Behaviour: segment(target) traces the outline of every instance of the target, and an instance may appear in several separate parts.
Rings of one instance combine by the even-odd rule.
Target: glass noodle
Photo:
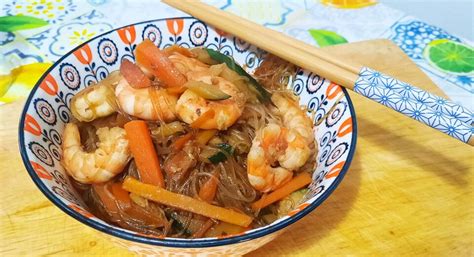
[[[201,187],[214,176],[218,181],[216,195],[210,203],[247,214],[254,219],[253,227],[265,225],[272,221],[263,218],[270,213],[276,218],[276,204],[257,211],[251,208],[251,203],[260,198],[263,194],[253,188],[249,181],[247,173],[247,157],[253,140],[260,129],[271,123],[285,126],[274,105],[260,103],[247,78],[236,73],[223,64],[218,64],[200,49],[191,49],[192,55],[210,66],[210,73],[214,76],[220,76],[235,85],[239,91],[244,93],[247,100],[240,118],[229,129],[218,131],[205,145],[197,144],[192,140],[176,151],[175,143],[185,135],[190,134],[195,138],[201,130],[191,128],[189,124],[178,120],[167,123],[160,119],[156,121],[147,121],[155,148],[164,174],[166,189],[172,192],[196,198]],[[124,228],[156,236],[186,237],[209,236],[213,233],[229,234],[240,230],[231,226],[220,228],[221,223],[203,216],[153,202],[132,194],[130,196],[132,209],[117,201],[115,211],[110,211],[92,186],[73,181],[74,186],[82,196],[91,212],[101,218]],[[295,67],[277,58],[269,57],[256,71],[254,76],[270,93],[281,92],[294,101],[299,101],[288,89],[295,73]],[[76,122],[79,126],[84,150],[88,152],[94,151],[98,145],[97,129],[103,127],[123,127],[126,122],[137,118],[125,113],[120,109],[119,104],[114,102],[114,106],[118,106],[116,112],[112,115],[89,122]],[[120,182],[128,176],[141,180],[134,160],[132,158],[121,174],[115,177],[111,183]],[[310,145],[311,155],[308,162],[295,172],[312,171],[315,166],[316,144]],[[102,82],[114,87],[119,79],[119,72],[113,72]],[[154,90],[150,90],[154,111],[160,113],[160,104],[154,103],[161,100]],[[222,154],[222,161],[214,163],[209,158],[218,153]],[[232,152],[222,150],[223,143],[232,146]],[[159,87],[161,82],[153,77],[152,87]],[[204,225],[211,229],[203,229]]]

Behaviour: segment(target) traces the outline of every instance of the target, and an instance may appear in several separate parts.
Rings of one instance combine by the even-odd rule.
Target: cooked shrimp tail
[[[311,153],[309,146],[313,143],[314,137],[312,131],[312,122],[302,109],[297,106],[295,101],[279,93],[272,94],[272,101],[277,108],[277,112],[282,118],[283,127],[277,124],[269,124],[257,132],[248,155],[247,164],[248,179],[254,188],[262,192],[268,192],[276,189],[291,179],[294,171],[302,167],[307,161]]]
[[[108,128],[107,127],[99,128],[96,133],[99,139],[98,148],[93,152],[89,153],[84,151],[81,142],[79,130],[76,124],[67,123],[63,135],[63,140],[62,151],[63,149],[62,163],[68,174],[72,176],[77,181],[88,184],[105,182],[111,179],[122,171],[130,159],[130,155],[129,148],[124,129],[118,127]]]
[[[92,85],[81,91],[72,98],[71,103],[71,112],[76,119],[83,122],[88,122],[98,118],[105,117],[115,112],[117,109],[116,101],[113,88],[120,79],[121,76],[116,72],[112,73],[105,79],[96,84]]]
[[[175,107],[177,100],[177,96],[168,92],[167,90],[152,86],[145,88],[132,88],[125,79],[122,79],[116,87],[115,92],[119,105],[122,111],[129,115],[148,120],[161,120],[166,122],[170,122],[176,120],[176,114]]]

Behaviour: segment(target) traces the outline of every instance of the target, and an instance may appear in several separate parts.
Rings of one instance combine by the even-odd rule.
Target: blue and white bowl
[[[319,151],[317,157],[318,166],[313,175],[313,181],[305,201],[289,214],[267,226],[224,237],[195,239],[161,238],[149,236],[108,224],[90,213],[72,186],[60,162],[61,152],[62,134],[65,124],[71,120],[70,101],[75,94],[89,85],[103,79],[111,72],[118,69],[122,59],[135,60],[134,49],[143,39],[149,39],[161,48],[176,44],[188,47],[204,47],[211,48],[232,56],[239,64],[244,65],[251,71],[256,68],[266,55],[264,51],[237,38],[215,29],[196,19],[188,17],[148,21],[116,29],[98,36],[79,46],[60,59],[43,75],[29,95],[21,117],[19,129],[20,150],[24,164],[31,177],[40,190],[56,205],[63,211],[77,220],[107,235],[118,244],[142,255],[157,255],[164,256],[176,254],[185,255],[241,255],[256,249],[279,235],[291,224],[302,218],[317,207],[332,193],[344,176],[348,169],[355,150],[356,138],[356,120],[353,106],[347,93],[343,88],[315,74],[299,69],[293,87],[294,94],[299,95],[301,105],[307,106],[308,114],[315,119],[314,133]]]

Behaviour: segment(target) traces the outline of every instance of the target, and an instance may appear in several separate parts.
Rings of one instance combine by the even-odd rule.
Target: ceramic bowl
[[[356,140],[356,120],[353,106],[346,91],[339,86],[313,73],[299,69],[292,89],[295,95],[300,96],[301,105],[307,106],[308,114],[314,118],[315,127],[314,133],[319,151],[317,157],[318,166],[313,175],[313,181],[304,202],[286,216],[267,226],[245,232],[237,235],[215,238],[193,239],[161,238],[151,237],[108,224],[87,211],[87,208],[74,190],[60,163],[61,155],[62,132],[65,124],[71,120],[70,101],[75,94],[89,85],[103,79],[111,72],[118,69],[122,60],[127,59],[134,60],[134,49],[143,39],[149,39],[161,48],[176,44],[188,47],[208,47],[232,56],[238,63],[247,67],[250,72],[267,56],[265,52],[231,35],[226,34],[190,17],[181,18],[165,19],[143,22],[116,29],[98,36],[79,46],[61,58],[43,75],[34,88],[28,98],[21,117],[19,129],[20,150],[24,164],[32,179],[45,196],[63,211],[80,222],[97,230],[122,246],[143,255],[157,255],[164,256],[176,254],[185,255],[241,255],[253,250],[272,240],[291,224],[302,218],[323,202],[335,189],[347,171],[354,153]]]

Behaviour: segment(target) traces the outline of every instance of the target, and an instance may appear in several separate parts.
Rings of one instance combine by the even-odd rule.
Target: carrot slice
[[[130,149],[136,163],[141,180],[145,183],[156,185],[163,187],[165,186],[162,172],[160,167],[160,163],[146,122],[142,120],[134,120],[125,124],[124,126],[129,142]]]
[[[133,63],[128,60],[124,59],[121,64],[120,67],[120,72],[121,74],[133,88],[144,88],[149,87],[151,86],[151,82],[150,80],[145,74],[137,65]]]
[[[187,48],[182,47],[178,45],[172,45],[168,47],[163,49],[163,53],[167,56],[169,56],[176,52],[190,58],[195,58],[197,55],[192,52]]]
[[[202,130],[198,132],[196,136],[196,140],[199,144],[203,145],[206,145],[209,140],[213,137],[214,137],[217,132],[217,130]]]
[[[136,59],[139,64],[143,66],[148,70],[152,72],[159,80],[163,82],[165,87],[180,87],[186,83],[186,77],[182,74],[179,71],[162,51],[157,48],[151,41],[147,39],[138,45],[136,49]]]
[[[96,193],[101,201],[104,205],[105,209],[111,214],[117,214],[119,211],[118,206],[117,206],[113,196],[109,190],[108,187],[109,184],[105,183],[101,183],[99,184],[92,184],[92,188]]]
[[[119,183],[115,183],[113,184],[112,185],[112,193],[116,200],[119,201],[120,205],[127,209],[131,207],[131,199],[128,192],[122,188],[121,184]]]
[[[213,174],[201,187],[199,191],[199,198],[209,203],[212,202],[216,194],[218,186],[218,180]]]
[[[131,177],[127,177],[124,181],[123,188],[128,191],[153,201],[166,205],[205,216],[211,218],[223,221],[240,226],[247,227],[252,221],[252,217],[232,210],[210,204],[200,200],[184,195],[168,191],[168,190],[152,185],[143,183]]]
[[[261,209],[277,201],[282,199],[293,192],[311,183],[312,179],[310,175],[306,172],[302,172],[302,173],[295,177],[287,183],[278,189],[268,194],[252,204],[252,208],[255,210]]]
[[[177,151],[181,150],[187,142],[191,140],[193,137],[194,136],[192,132],[190,132],[186,134],[177,139],[173,144],[173,149]]]
[[[191,128],[198,128],[202,125],[208,120],[213,118],[215,114],[215,112],[213,109],[209,109],[208,111],[204,113],[193,122],[190,125]]]

